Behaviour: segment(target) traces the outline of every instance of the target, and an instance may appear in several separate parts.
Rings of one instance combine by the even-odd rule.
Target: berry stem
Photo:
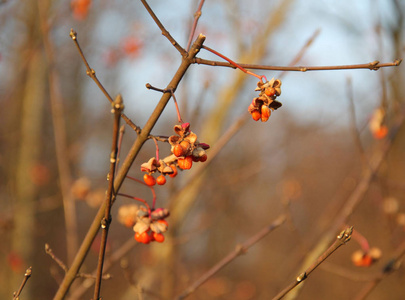
[[[173,89],[170,90],[170,91],[172,95],[172,97],[174,101],[177,113],[178,121],[181,124],[185,123],[182,120],[178,105]]]
[[[143,203],[147,208],[148,210],[149,218],[151,218],[151,209],[147,202],[144,199],[136,197],[121,193],[119,193],[116,195],[126,197]]]
[[[156,150],[156,159],[159,163],[159,147],[157,141],[155,137],[152,137],[153,140],[155,144]]]
[[[364,253],[368,253],[370,249],[370,247],[368,241],[363,235],[358,232],[360,231],[354,230],[352,234],[352,238],[359,244],[361,248],[364,252]]]
[[[256,77],[263,83],[262,79],[264,78],[264,79],[266,83],[267,79],[264,75],[258,75],[252,72],[245,69],[235,62],[222,54],[204,45],[203,44],[202,48],[213,53],[214,54],[224,59],[230,63],[232,65],[239,69],[245,73],[253,76]]]
[[[156,199],[156,194],[153,186],[150,186],[145,183],[145,182],[135,178],[127,175],[126,177],[132,180],[142,184],[150,188],[152,192],[153,196],[152,205],[152,209],[156,208],[155,207]]]

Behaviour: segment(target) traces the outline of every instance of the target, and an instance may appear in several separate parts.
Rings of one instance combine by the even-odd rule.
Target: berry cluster
[[[262,122],[266,122],[269,118],[271,114],[271,112],[277,109],[283,105],[274,99],[281,94],[281,80],[272,78],[271,80],[264,83],[260,80],[257,84],[257,88],[255,90],[260,92],[259,96],[253,99],[252,103],[249,105],[248,110],[252,116],[253,120],[258,121],[260,118]]]
[[[152,186],[156,184],[163,185],[166,183],[165,175],[169,175],[171,177],[175,177],[177,174],[177,167],[183,170],[189,170],[192,166],[193,162],[204,162],[208,159],[205,150],[209,149],[210,146],[204,143],[199,143],[197,139],[197,135],[190,130],[190,123],[182,123],[184,124],[174,126],[174,130],[177,135],[173,135],[168,138],[168,142],[170,143],[172,154],[161,160],[158,160],[154,157],[147,162],[141,165],[141,171],[148,173],[144,175],[144,180],[147,185]],[[151,175],[157,171],[161,174],[156,179]]]
[[[373,247],[366,251],[360,249],[356,251],[352,254],[352,262],[355,266],[362,267],[368,267],[380,259],[382,255],[382,251],[379,248]]]
[[[136,241],[146,244],[155,241],[160,243],[164,242],[165,238],[163,233],[167,231],[168,227],[168,222],[164,219],[169,216],[169,211],[164,208],[158,208],[151,211],[142,206],[132,205],[124,205],[119,208],[118,215],[118,221],[123,224],[127,227],[132,227],[135,233],[134,237]]]

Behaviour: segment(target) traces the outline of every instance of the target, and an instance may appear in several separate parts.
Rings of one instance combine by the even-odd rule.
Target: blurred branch
[[[31,276],[32,274],[32,267],[29,267],[26,271],[24,275],[24,278],[17,292],[14,292],[13,299],[13,300],[17,300],[21,299],[19,297],[26,283]]]
[[[240,66],[246,69],[268,70],[279,71],[297,71],[301,72],[314,71],[337,70],[354,69],[362,69],[377,70],[383,67],[387,67],[398,66],[402,63],[402,59],[397,59],[393,62],[389,63],[381,63],[378,61],[374,61],[369,63],[361,64],[350,65],[328,66],[299,66],[295,67],[289,66],[274,66],[260,65],[250,64],[236,63]],[[227,67],[231,68],[236,69],[236,67],[229,63],[217,61],[203,59],[196,57],[192,63],[201,64],[212,66],[218,66]]]
[[[353,230],[353,227],[349,227],[342,231],[337,237],[334,243],[323,253],[322,253],[314,263],[302,273],[289,285],[275,296],[273,299],[274,300],[283,298],[286,294],[301,283],[306,279],[307,279],[310,274],[324,261],[334,252],[341,246],[346,244],[349,240],[350,241]]]
[[[103,268],[105,253],[107,242],[108,233],[112,218],[111,217],[111,208],[113,200],[112,199],[115,194],[113,184],[114,186],[115,171],[116,167],[119,135],[120,127],[121,114],[124,108],[123,100],[120,94],[119,94],[114,101],[112,105],[112,112],[114,113],[113,132],[110,159],[110,168],[108,176],[108,182],[109,182],[104,205],[105,209],[104,217],[101,222],[102,233],[98,261],[97,269],[93,300],[98,300],[99,298]]]
[[[262,229],[249,239],[243,243],[239,245],[231,252],[219,262],[204,274],[177,297],[178,300],[183,299],[190,295],[192,293],[200,286],[231,262],[237,257],[241,255],[246,253],[248,249],[257,243],[267,235],[280,226],[284,223],[286,219],[284,215],[281,215],[269,225]]]
[[[350,123],[354,139],[360,154],[361,160],[362,158],[363,166],[365,167],[367,166],[367,162],[364,149],[361,142],[359,130],[357,129],[356,118],[355,106],[354,103],[352,85],[352,81],[350,77],[348,77],[346,87],[347,85],[347,97],[349,101]]]
[[[205,0],[200,0],[197,10],[194,15],[194,19],[190,33],[187,45],[186,48],[188,52],[189,49],[195,33],[199,18],[201,17],[202,13],[201,9],[204,4]]]
[[[54,130],[55,148],[58,171],[63,204],[66,234],[67,262],[69,265],[73,260],[74,256],[78,248],[77,225],[77,219],[74,198],[70,191],[72,183],[71,172],[69,164],[67,149],[68,149],[65,116],[62,93],[60,87],[60,78],[55,67],[55,50],[49,36],[49,24],[46,19],[47,15],[47,10],[45,2],[39,1],[38,3],[43,42],[47,60],[50,69],[48,73],[49,91],[52,121]]]
[[[186,57],[187,55],[187,51],[180,46],[177,42],[170,34],[165,28],[163,25],[154,13],[153,11],[145,0],[141,0],[142,4],[144,5],[146,9],[153,19],[162,32],[162,35],[166,37],[171,43],[180,53],[183,57]]]
[[[299,62],[302,58],[306,52],[315,40],[319,35],[321,31],[319,28],[318,28],[306,42],[299,51],[289,64],[289,67],[293,66]],[[277,77],[280,79],[283,77],[286,71],[284,71]]]
[[[400,264],[400,262],[402,258],[405,254],[405,242],[403,242],[398,248],[396,252],[393,256],[386,264],[382,269],[379,275],[372,281],[363,288],[354,299],[357,300],[364,300],[380,282],[393,272],[397,270]]]

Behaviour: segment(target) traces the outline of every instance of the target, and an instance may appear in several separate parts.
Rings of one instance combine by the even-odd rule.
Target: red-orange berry
[[[161,219],[157,221],[159,222],[157,223],[160,223],[166,225],[167,229],[168,227],[168,222],[165,220]]]
[[[180,144],[176,144],[173,148],[173,154],[177,157],[183,156],[184,155],[184,151],[182,146]]]
[[[156,184],[156,180],[153,176],[149,174],[145,174],[143,178],[145,183],[149,186],[154,186]]]
[[[166,183],[166,179],[165,176],[161,175],[157,177],[156,182],[158,185],[164,185]]]
[[[178,160],[178,164],[179,168],[183,169],[184,170],[190,169],[192,167],[192,163],[193,161],[192,156],[188,156],[184,158],[179,158]]]
[[[251,113],[253,120],[258,121],[261,117],[261,113],[257,110],[253,110]]]
[[[148,244],[151,240],[151,238],[149,234],[146,231],[142,233],[135,233],[135,237],[134,235],[135,240],[141,243]]]
[[[269,87],[265,89],[265,94],[270,97],[275,95],[276,91],[273,87]]]
[[[268,106],[264,105],[262,105],[261,110],[261,120],[262,122],[266,122],[269,118],[271,114],[271,110]]]
[[[170,165],[171,169],[172,167],[173,173],[172,173],[168,175],[172,178],[176,177],[177,173],[178,173],[177,169],[175,165]]]
[[[164,242],[165,238],[163,234],[154,232],[153,235],[153,237],[155,241],[160,243]]]

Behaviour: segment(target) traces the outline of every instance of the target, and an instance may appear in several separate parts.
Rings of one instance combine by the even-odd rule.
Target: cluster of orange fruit
[[[184,124],[174,126],[174,130],[177,135],[172,135],[167,139],[171,146],[171,152],[172,154],[159,161],[153,157],[147,162],[141,165],[141,171],[147,172],[144,176],[144,182],[149,186],[154,186],[155,184],[162,185],[166,183],[165,175],[169,175],[170,177],[174,177],[178,174],[177,167],[183,170],[191,169],[193,162],[204,162],[208,159],[205,150],[209,149],[209,145],[198,142],[197,135],[190,130],[190,123],[182,123]],[[155,178],[152,174],[157,172],[162,174]]]

